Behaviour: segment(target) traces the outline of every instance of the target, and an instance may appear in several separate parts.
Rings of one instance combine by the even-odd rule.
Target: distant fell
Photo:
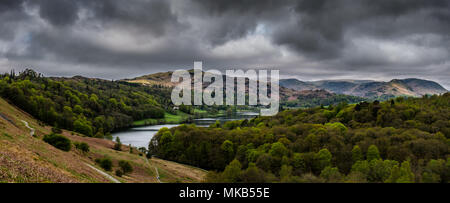
[[[346,95],[321,88],[318,88],[316,84],[312,84],[308,82],[304,82],[294,79],[280,80],[280,87],[279,91],[281,104],[290,107],[312,107],[316,106],[337,104],[341,102],[352,103],[363,101],[366,99],[355,96]],[[168,87],[173,87],[177,84],[171,82],[171,76],[173,72],[164,72],[160,73],[151,74],[129,79],[121,80],[125,82],[146,85],[158,85]],[[223,75],[224,85],[227,77]],[[203,84],[203,87],[205,87],[210,84]],[[329,84],[330,87],[333,87],[333,84]],[[188,71],[193,74],[192,70]],[[246,82],[248,86],[248,78]],[[247,87],[245,91],[249,91]]]
[[[408,79],[395,79],[388,82],[364,80],[326,80],[309,82],[302,81],[295,79],[286,79],[280,80],[280,86],[297,90],[315,90],[322,89],[333,93],[349,95],[367,98],[384,98],[402,96],[406,96],[419,97],[425,95],[441,94],[449,92],[439,84],[433,81],[414,78],[410,78]]]

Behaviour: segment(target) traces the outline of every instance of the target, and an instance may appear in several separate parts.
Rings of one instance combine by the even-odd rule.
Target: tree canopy
[[[107,133],[119,129],[131,126],[134,120],[140,120],[150,118],[164,118],[165,108],[170,109],[170,88],[137,85],[121,82],[85,78],[78,76],[71,78],[46,78],[31,70],[26,70],[18,75],[4,74],[0,76],[0,95],[9,101],[47,124],[74,131],[89,136],[103,137]]]
[[[215,171],[207,180],[213,182],[371,182],[448,182],[450,171],[449,153],[450,137],[450,93],[439,96],[435,95],[421,98],[398,98],[394,101],[380,102],[363,102],[355,105],[343,103],[325,108],[321,107],[305,109],[285,110],[272,117],[257,117],[248,121],[233,121],[220,125],[212,125],[208,128],[185,125],[159,131],[150,142],[149,153],[162,158],[188,164]]]

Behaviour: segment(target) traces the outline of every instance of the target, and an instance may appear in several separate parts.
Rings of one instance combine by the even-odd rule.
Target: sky
[[[8,72],[13,68],[17,72],[25,68],[31,68],[48,76],[70,76],[79,75],[109,79],[123,79],[163,71],[192,68],[194,61],[203,61],[204,69],[279,69],[281,77],[305,80],[342,79],[369,79],[386,81],[396,78],[420,78],[436,81],[450,90],[450,1],[446,0],[244,0],[101,0],[0,0],[0,72]]]

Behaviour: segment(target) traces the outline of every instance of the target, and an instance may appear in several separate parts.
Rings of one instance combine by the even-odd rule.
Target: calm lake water
[[[128,129],[124,131],[117,132],[112,134],[114,141],[118,136],[122,143],[126,145],[132,144],[131,145],[138,148],[143,147],[147,148],[148,144],[151,139],[160,129],[165,127],[170,128],[175,127],[181,124],[165,124],[161,125],[152,125],[140,127],[136,127]],[[238,112],[236,116],[231,117],[227,117],[207,118],[195,119],[194,122],[197,126],[202,127],[207,127],[211,124],[215,123],[218,119],[222,123],[227,121],[248,119],[253,118],[260,114],[253,112]]]

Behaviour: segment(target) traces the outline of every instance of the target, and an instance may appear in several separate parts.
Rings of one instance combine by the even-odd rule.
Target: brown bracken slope
[[[63,131],[62,135],[68,138],[73,142],[85,142],[90,146],[90,150],[87,154],[78,150],[73,146],[69,152],[62,151],[42,141],[42,137],[51,132],[51,127],[45,125],[31,117],[31,116],[0,98],[0,182],[74,182],[80,183],[87,182],[112,182],[111,180],[88,166],[90,165],[105,172],[121,182],[157,182],[155,167],[158,169],[162,182],[201,182],[206,172],[203,170],[188,166],[163,160],[159,160],[151,159],[147,161],[144,155],[137,150],[133,148],[130,153],[128,146],[122,146],[122,151],[113,150],[114,142],[108,140],[85,137],[76,133],[68,131]],[[117,177],[114,172],[118,167],[119,160],[125,160],[130,162],[133,167],[133,172],[121,177]],[[105,171],[95,163],[95,158],[109,157],[113,162],[113,171]],[[35,128],[35,136],[30,136],[30,129],[26,127],[25,122],[27,122],[31,128]]]

